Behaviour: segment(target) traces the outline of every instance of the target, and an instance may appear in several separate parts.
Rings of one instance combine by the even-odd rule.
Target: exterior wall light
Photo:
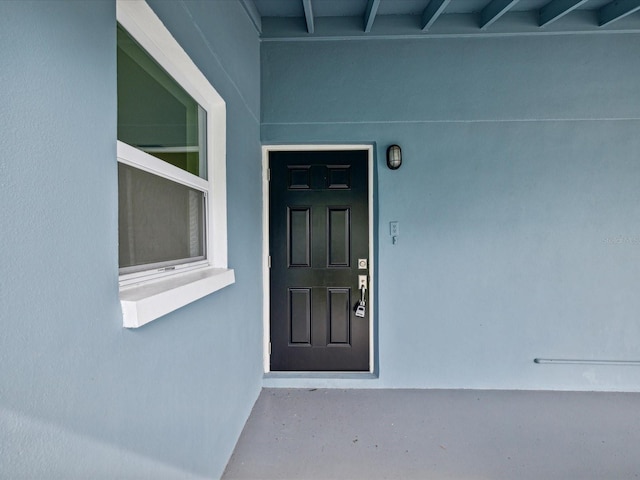
[[[394,144],[388,147],[387,152],[387,165],[389,169],[396,170],[401,166],[402,162],[402,154],[400,146]]]

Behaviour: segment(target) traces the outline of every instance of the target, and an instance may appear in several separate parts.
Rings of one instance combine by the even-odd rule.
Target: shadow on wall
[[[197,480],[207,478],[174,467],[150,458],[99,440],[62,429],[57,425],[32,418],[5,408],[0,408],[0,445],[3,445],[3,472],[18,472],[22,478],[38,479],[65,478],[70,474],[68,459],[75,458],[73,475],[88,478],[179,478]],[[21,442],[15,442],[14,432],[20,432]],[[65,456],[60,455],[61,448],[65,451]],[[39,458],[38,462],[29,461],[34,458]]]

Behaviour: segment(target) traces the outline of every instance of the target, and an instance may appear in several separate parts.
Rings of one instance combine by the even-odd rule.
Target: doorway
[[[266,270],[265,279],[265,321],[267,346],[264,371],[281,372],[372,372],[373,281],[372,180],[373,147],[369,146],[318,146],[265,147],[266,186],[265,239]]]

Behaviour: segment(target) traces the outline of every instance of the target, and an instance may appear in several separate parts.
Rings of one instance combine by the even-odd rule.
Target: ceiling
[[[640,0],[240,0],[263,40],[269,41],[295,40],[299,41],[328,39],[447,36],[497,35],[623,32],[640,32]]]

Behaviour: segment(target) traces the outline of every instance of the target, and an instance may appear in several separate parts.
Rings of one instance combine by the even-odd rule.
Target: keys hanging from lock
[[[362,285],[361,292],[361,298],[356,308],[355,315],[358,317],[364,318],[366,314],[366,309],[365,292],[366,288]]]

